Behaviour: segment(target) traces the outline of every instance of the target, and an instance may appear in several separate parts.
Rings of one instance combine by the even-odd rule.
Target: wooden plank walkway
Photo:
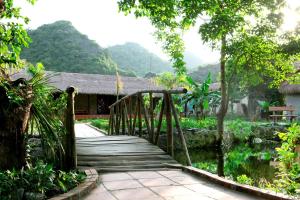
[[[150,143],[146,140],[135,136],[100,136],[98,137],[85,137],[87,138],[79,137],[76,138],[77,158],[78,168],[90,168],[92,167],[99,171],[132,171],[147,170],[160,169],[160,170],[169,168],[167,164],[178,165],[180,164],[158,147]]]

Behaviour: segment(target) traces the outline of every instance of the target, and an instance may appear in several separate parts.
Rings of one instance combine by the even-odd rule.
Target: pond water
[[[274,166],[275,162],[273,161],[276,156],[275,148],[267,145],[264,145],[253,147],[243,144],[244,145],[239,144],[232,147],[224,152],[224,168],[225,176],[231,179],[236,181],[239,176],[245,175],[251,179],[253,185],[258,186],[262,183],[268,182],[272,182],[275,176],[276,170]],[[189,149],[189,152],[193,166],[213,173],[217,173],[217,153],[216,149],[212,148],[208,148],[206,149]],[[183,152],[176,152],[175,157],[180,163],[185,164],[185,158]]]

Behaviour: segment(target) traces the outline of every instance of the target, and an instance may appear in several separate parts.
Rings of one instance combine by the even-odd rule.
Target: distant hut
[[[285,103],[287,106],[291,106],[295,107],[296,110],[295,113],[296,114],[299,116],[300,116],[300,84],[293,84],[283,83],[279,89],[280,93],[284,94],[285,98]]]
[[[49,79],[50,84],[57,88],[58,90],[65,91],[67,87],[74,86],[77,90],[77,94],[75,98],[75,109],[76,119],[97,118],[104,117],[108,117],[109,113],[109,106],[115,102],[117,98],[117,88],[116,84],[117,80],[115,75],[86,74],[77,73],[55,72],[45,72],[48,74],[55,74]],[[134,77],[126,77],[122,76],[121,79],[123,85],[121,91],[119,91],[120,98],[129,94],[144,90],[158,90],[163,88],[156,85],[149,79]],[[26,76],[24,71],[13,76],[17,78]]]

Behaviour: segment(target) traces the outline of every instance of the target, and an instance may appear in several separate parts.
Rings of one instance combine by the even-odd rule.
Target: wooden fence
[[[110,106],[109,130],[108,135],[129,135],[142,137],[146,137],[152,144],[158,145],[162,127],[163,117],[165,116],[166,121],[167,151],[173,158],[174,155],[174,134],[172,122],[173,117],[175,124],[187,161],[187,165],[191,166],[191,162],[183,133],[180,124],[177,112],[173,101],[172,94],[178,94],[185,93],[187,90],[149,90],[147,91],[138,92],[124,97],[119,100]],[[154,113],[155,105],[160,98],[162,98],[162,102],[159,113]],[[146,134],[143,133],[143,122],[146,126]],[[147,96],[148,105],[145,104],[145,97]]]

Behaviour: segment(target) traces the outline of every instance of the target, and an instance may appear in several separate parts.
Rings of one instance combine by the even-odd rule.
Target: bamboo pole
[[[172,116],[170,96],[168,92],[164,93],[165,102],[166,110],[165,109],[166,116],[167,134],[167,151],[173,158],[174,154],[174,148],[173,143],[174,145],[173,137],[172,120]]]
[[[189,154],[185,139],[181,128],[179,120],[175,107],[173,100],[170,94],[169,93],[170,97],[170,100],[172,111],[176,126],[178,132],[181,140],[182,145],[187,161],[187,165],[190,166],[192,165]]]

